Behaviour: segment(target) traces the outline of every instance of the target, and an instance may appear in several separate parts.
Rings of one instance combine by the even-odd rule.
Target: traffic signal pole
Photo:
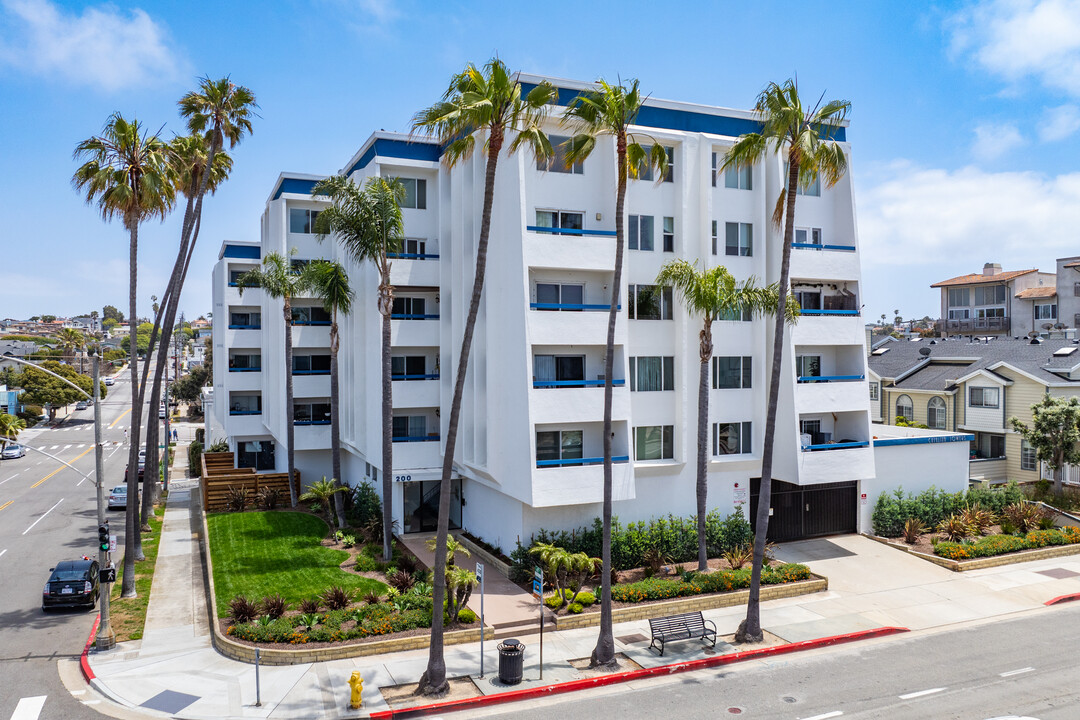
[[[102,441],[102,428],[100,399],[100,356],[95,354],[92,360],[92,370],[94,405],[95,476],[97,493],[97,509],[99,532],[99,569],[105,569],[108,564],[108,524],[106,520],[106,502],[104,492],[104,463]],[[100,606],[100,620],[96,642],[96,647],[99,651],[111,649],[116,645],[115,635],[110,623],[110,599],[111,583],[101,583],[102,590],[99,594]],[[100,540],[100,529],[105,526],[105,543]]]

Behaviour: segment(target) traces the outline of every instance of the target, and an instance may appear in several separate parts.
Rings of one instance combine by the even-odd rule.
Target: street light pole
[[[104,468],[100,398],[100,358],[96,353],[92,359],[92,369],[94,404],[95,475],[97,494],[97,513],[99,526],[105,523],[106,508],[104,492]],[[111,583],[104,583],[104,588],[100,595],[100,613],[101,617],[96,640],[96,648],[100,651],[110,649],[116,645],[115,635],[110,623],[110,599]],[[108,551],[99,548],[99,568],[105,568],[108,560]]]

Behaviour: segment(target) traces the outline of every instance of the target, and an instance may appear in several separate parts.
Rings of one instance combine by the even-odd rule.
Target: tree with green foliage
[[[804,107],[796,83],[789,79],[782,86],[771,82],[760,94],[754,107],[761,130],[740,137],[725,156],[721,169],[752,167],[768,155],[783,155],[786,165],[786,184],[780,191],[772,216],[774,226],[784,228],[779,281],[777,289],[779,295],[771,351],[772,358],[757,511],[752,575],[746,617],[735,637],[740,642],[762,642],[763,635],[760,625],[760,583],[770,511],[774,445],[782,362],[786,352],[785,339],[791,251],[794,236],[796,199],[799,189],[819,182],[826,187],[834,186],[847,171],[847,156],[834,137],[851,109],[848,101],[832,101],[809,108]]]
[[[657,285],[671,285],[679,292],[689,313],[701,317],[703,325],[700,331],[697,436],[697,474],[696,483],[698,538],[698,570],[705,573],[708,569],[708,556],[706,540],[709,393],[709,366],[713,353],[712,326],[716,320],[774,313],[779,303],[776,286],[758,287],[753,276],[740,283],[723,265],[701,270],[687,260],[677,259],[664,264],[656,280]],[[798,313],[798,304],[790,301],[784,305],[789,309],[789,321],[795,321]],[[717,452],[742,452],[741,448],[716,447]]]
[[[124,324],[124,314],[114,306],[110,305],[105,305],[102,312],[103,322],[107,320],[112,320],[119,324]]]
[[[39,320],[43,323],[53,323],[56,319],[56,315],[42,315]]]
[[[1053,397],[1047,394],[1032,407],[1033,422],[1031,428],[1016,417],[1010,417],[1010,425],[1036,452],[1037,459],[1045,463],[1053,473],[1054,493],[1060,497],[1063,492],[1063,469],[1067,465],[1080,463],[1080,449],[1077,445],[1080,440],[1080,400],[1073,398]]]
[[[511,137],[507,152],[512,155],[521,147],[529,147],[539,159],[551,156],[551,145],[542,128],[549,104],[557,97],[552,85],[541,83],[523,97],[521,84],[500,59],[494,57],[481,69],[470,63],[461,73],[454,75],[441,100],[416,115],[413,120],[413,130],[433,133],[444,145],[443,161],[449,168],[471,158],[479,136],[486,152],[484,195],[475,255],[475,274],[468,312],[464,325],[446,434],[440,491],[435,560],[433,596],[434,607],[442,607],[446,593],[445,550],[449,522],[451,482],[461,407],[474,332],[484,284],[497,167],[507,136]],[[446,677],[442,613],[436,611],[433,615],[428,665],[418,684],[418,692],[425,695],[443,695],[449,687]]]
[[[64,359],[70,363],[73,361],[77,352],[86,346],[86,339],[83,334],[79,330],[72,328],[62,328],[57,332],[56,336],[58,347],[62,350]]]
[[[318,502],[322,509],[326,521],[329,525],[333,523],[333,516],[330,503],[332,497],[348,490],[346,487],[340,486],[324,477],[320,480],[310,484],[307,491],[298,497],[301,502]]]
[[[5,441],[13,441],[17,440],[19,433],[26,428],[26,422],[22,419],[14,415],[6,413],[0,413],[0,440]]]
[[[583,161],[592,154],[601,136],[614,138],[616,171],[615,206],[616,249],[608,317],[605,351],[603,437],[603,512],[604,535],[601,556],[603,562],[600,628],[596,645],[590,658],[590,667],[617,668],[618,664],[615,654],[610,586],[613,455],[612,411],[616,321],[623,287],[622,278],[625,247],[625,200],[628,178],[635,178],[651,169],[656,169],[659,183],[668,170],[666,150],[651,137],[649,150],[639,141],[647,137],[630,131],[645,100],[636,79],[629,81],[629,86],[612,85],[601,79],[596,89],[583,92],[570,102],[562,120],[573,129],[574,134],[567,144],[565,155],[568,166]]]
[[[80,374],[70,365],[51,360],[42,362],[38,366],[69,380],[85,392],[80,392],[56,377],[40,370],[36,367],[26,366],[19,375],[18,385],[24,389],[19,399],[23,404],[44,406],[49,404],[49,419],[54,419],[58,408],[86,399],[88,395],[92,395],[92,379],[87,375]],[[101,399],[106,397],[107,387],[101,382]]]
[[[200,401],[202,388],[206,385],[210,378],[208,369],[203,364],[191,368],[190,372],[180,377],[170,388],[171,396],[177,400],[195,403]]]

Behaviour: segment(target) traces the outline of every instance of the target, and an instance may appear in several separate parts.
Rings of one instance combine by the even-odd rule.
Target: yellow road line
[[[110,424],[109,429],[111,429],[122,419],[131,412],[131,408],[126,409],[119,417]]]
[[[62,466],[55,470],[31,486],[31,489],[36,488],[55,475],[67,467],[68,466]],[[91,447],[81,453],[70,462],[72,464],[79,459],[91,451],[94,447]]]
[[[0,511],[4,510],[6,507],[10,506],[13,502],[14,501],[10,500],[8,501],[2,505],[0,505]]]

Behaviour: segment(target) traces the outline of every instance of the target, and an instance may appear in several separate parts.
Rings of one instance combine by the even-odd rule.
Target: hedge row
[[[1003,535],[992,535],[961,543],[945,541],[938,542],[934,547],[934,554],[947,559],[958,560],[995,556],[1023,550],[1040,548],[1052,545],[1080,544],[1080,529],[1069,527],[1060,529],[1040,530],[1030,532],[1023,536]]]
[[[916,518],[928,527],[936,527],[942,520],[968,507],[977,505],[998,514],[1007,505],[1025,500],[1025,496],[1017,484],[1012,481],[1002,488],[975,487],[964,492],[950,493],[931,487],[916,496],[910,493],[904,494],[901,487],[890,493],[882,493],[877,499],[872,515],[872,526],[874,534],[883,537],[897,537],[903,534],[904,523],[910,518]]]
[[[619,602],[635,603],[714,593],[726,592],[749,587],[751,582],[751,568],[720,571],[695,576],[687,582],[681,579],[665,579],[654,577],[637,582],[617,585],[612,588],[612,599]],[[807,566],[799,564],[774,565],[763,569],[761,581],[763,585],[781,584],[810,579],[811,573]]]
[[[227,628],[226,635],[253,642],[303,644],[311,642],[331,642],[379,636],[431,626],[432,618],[429,599],[429,606],[407,609],[398,609],[388,602],[346,610],[335,610],[320,615],[321,621],[316,627],[310,628],[304,625],[304,615],[286,616],[265,624],[257,622],[232,625]],[[469,624],[476,621],[475,613],[464,607],[458,615],[458,622]],[[357,624],[346,629],[344,625],[355,620]]]

